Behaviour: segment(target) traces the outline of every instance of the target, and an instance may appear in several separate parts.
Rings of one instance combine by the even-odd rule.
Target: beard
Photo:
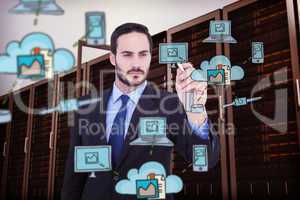
[[[140,85],[146,80],[146,76],[145,76],[139,81],[138,82],[130,81],[127,77],[128,74],[129,76],[129,73],[134,72],[138,72],[143,74],[144,75],[145,73],[145,71],[144,71],[139,68],[134,68],[126,72],[122,70],[120,66],[115,61],[116,65],[116,75],[121,82],[127,86],[132,87],[136,87]]]

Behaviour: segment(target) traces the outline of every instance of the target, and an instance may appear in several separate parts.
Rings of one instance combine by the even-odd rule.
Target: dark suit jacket
[[[112,172],[96,172],[96,178],[89,178],[89,173],[74,173],[74,146],[107,145],[105,127],[106,116],[105,114],[107,103],[111,93],[111,89],[105,91],[100,96],[103,100],[94,104],[95,108],[89,113],[80,115],[78,111],[75,115],[75,125],[72,129],[70,137],[70,144],[68,156],[66,163],[62,196],[62,200],[121,200],[136,199],[136,196],[130,195],[120,195],[115,192],[115,186],[118,181],[122,179],[127,179],[127,172],[131,169],[135,168],[139,169],[141,165],[149,161],[156,161],[162,164],[165,168],[167,174],[170,174],[170,165],[171,161],[172,147],[165,147],[155,146],[152,155],[149,154],[151,146],[130,146],[129,144],[132,140],[136,139],[138,135],[136,130],[138,123],[139,117],[167,117],[167,126],[173,127],[172,130],[167,129],[167,137],[174,142],[176,151],[187,161],[187,165],[192,162],[192,146],[195,144],[207,144],[209,160],[208,165],[210,169],[217,164],[219,157],[219,143],[218,136],[210,134],[210,140],[204,140],[194,134],[188,124],[187,117],[176,93],[171,93],[160,90],[148,83],[143,93],[133,114],[125,140],[123,152],[121,156],[122,158],[114,170],[120,175],[117,175]],[[80,119],[90,122],[91,127],[79,130]],[[101,124],[103,129],[96,128],[95,124]],[[173,196],[168,194],[166,199],[170,200],[173,199]],[[80,99],[87,99],[91,97],[84,97]],[[83,107],[80,109],[87,109]]]

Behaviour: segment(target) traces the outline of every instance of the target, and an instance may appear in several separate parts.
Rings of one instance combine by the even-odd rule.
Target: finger
[[[181,63],[182,68],[185,70],[189,68],[194,68],[192,63],[190,62],[186,62],[188,63]]]
[[[181,83],[189,78],[190,78],[190,73],[185,72],[187,71],[180,72],[181,70],[178,71],[177,69],[176,80],[176,81],[178,84],[182,84]]]
[[[199,83],[196,89],[197,92],[203,92],[203,91],[207,92],[207,85],[201,85]]]
[[[200,90],[204,90],[203,89],[208,87],[208,86],[207,82],[200,82],[199,80],[198,84],[199,82],[198,87],[198,89]]]
[[[183,71],[179,68],[177,68],[176,73],[176,77],[180,76],[180,75],[185,73],[185,71]]]
[[[181,72],[183,73],[177,74],[177,80],[181,81],[180,82],[185,80],[190,77],[190,74],[186,72]]]
[[[187,92],[196,90],[197,86],[198,83],[195,81],[187,79],[187,80],[183,86],[182,84],[182,88],[181,88],[183,92]]]
[[[188,78],[182,81],[177,82],[180,88],[183,89],[186,87],[188,86],[186,85],[188,85],[194,81],[195,80],[192,80],[189,76]]]

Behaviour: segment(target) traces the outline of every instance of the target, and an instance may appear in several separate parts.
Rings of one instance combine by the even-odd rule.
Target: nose
[[[138,57],[140,56],[135,55],[133,58],[131,65],[134,69],[142,68],[141,67],[141,62],[142,62],[140,58]]]

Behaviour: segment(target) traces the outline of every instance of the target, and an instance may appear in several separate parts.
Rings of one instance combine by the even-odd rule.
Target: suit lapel
[[[117,162],[116,168],[118,169],[123,160],[125,159],[127,155],[130,148],[130,142],[137,138],[138,136],[138,125],[140,117],[146,116],[145,115],[142,111],[150,111],[155,109],[155,99],[160,97],[157,96],[159,95],[155,95],[155,91],[150,84],[149,82],[140,98],[136,107],[133,113],[129,126],[127,134],[125,138],[125,140],[122,153],[118,163]],[[157,105],[156,108],[158,108]]]

